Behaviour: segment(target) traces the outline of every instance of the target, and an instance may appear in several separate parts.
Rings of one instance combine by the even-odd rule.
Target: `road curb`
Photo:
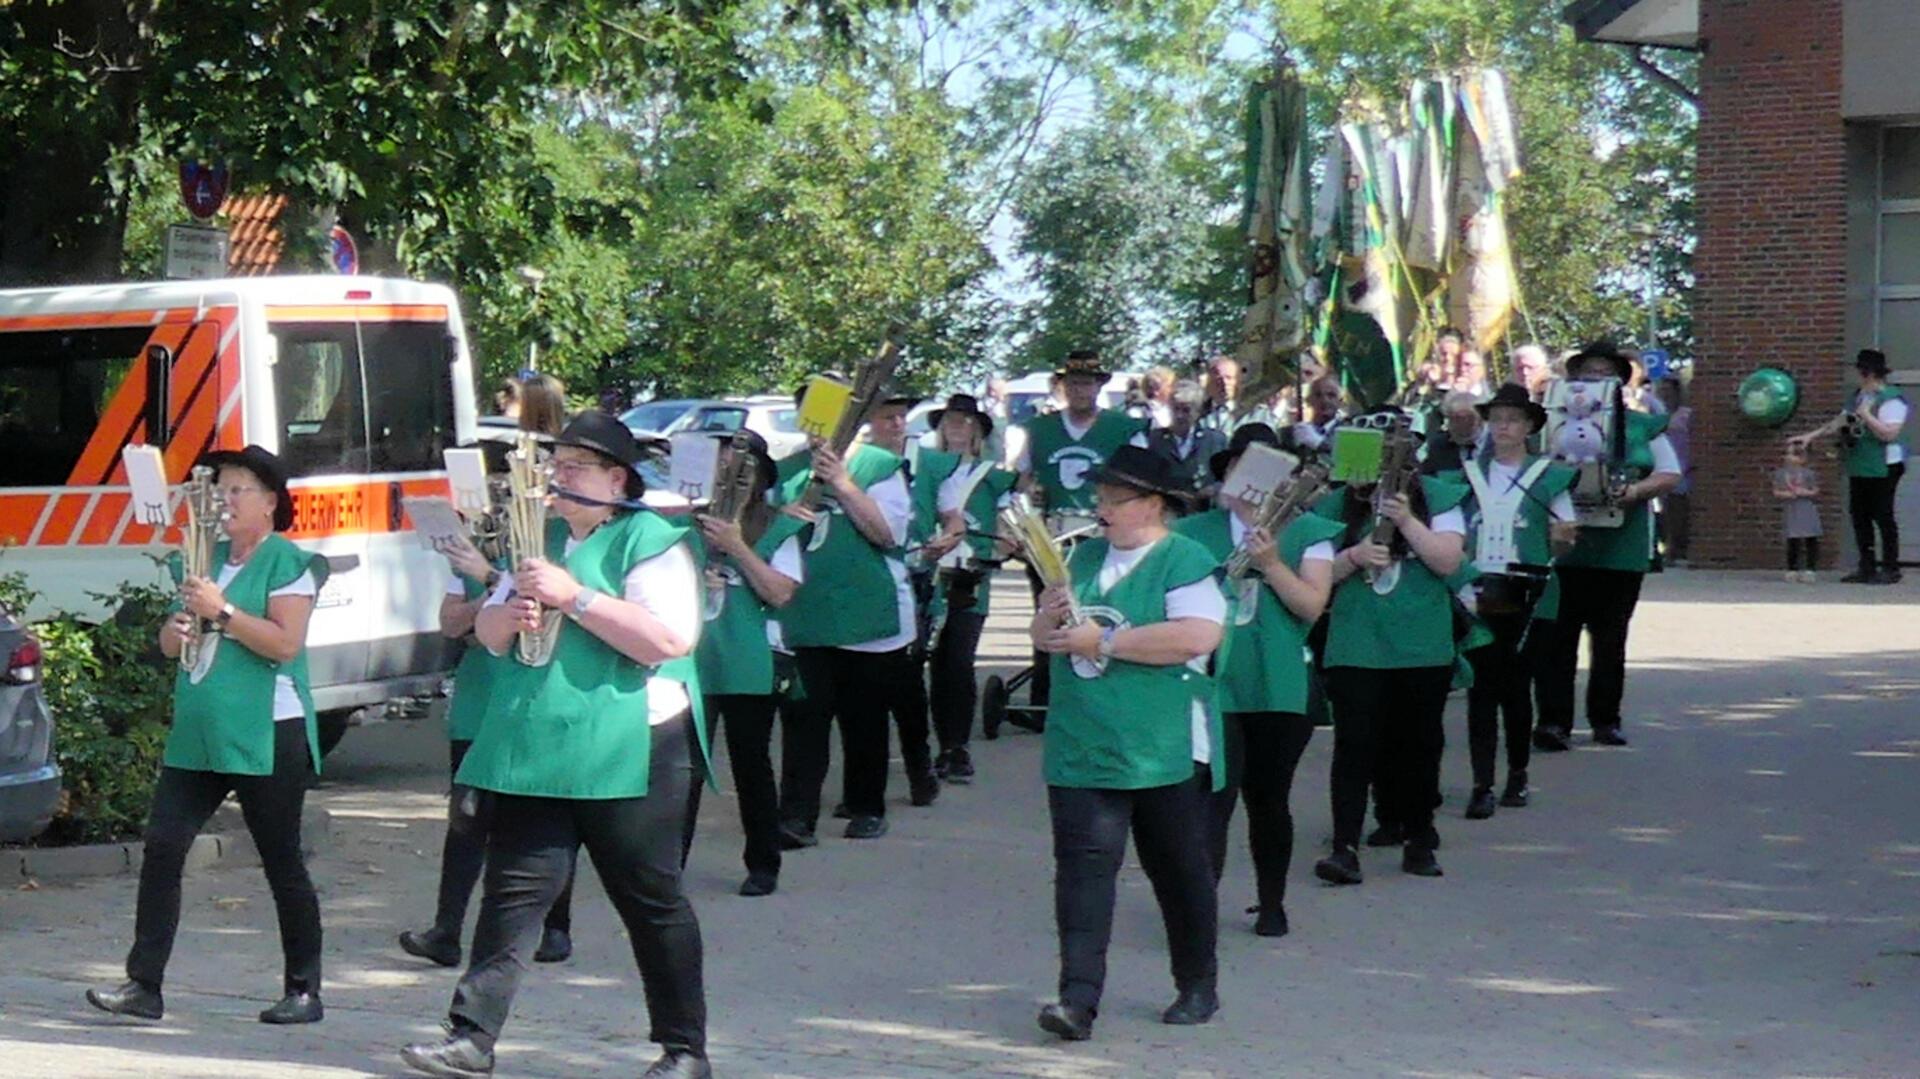
[[[25,848],[0,851],[0,882],[52,882],[138,873],[145,849],[140,841],[116,843],[50,848]],[[219,830],[197,836],[187,854],[185,868],[192,872],[215,867],[245,867],[259,864],[258,854],[237,813],[223,807],[210,824]],[[303,847],[309,857],[326,847],[331,832],[331,815],[327,810],[309,808],[302,816]]]

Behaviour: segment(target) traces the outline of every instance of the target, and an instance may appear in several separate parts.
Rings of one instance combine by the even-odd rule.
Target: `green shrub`
[[[157,650],[157,629],[173,597],[168,591],[152,585],[125,584],[112,593],[97,594],[116,613],[106,622],[93,624],[64,613],[33,623],[32,630],[41,642],[43,690],[54,719],[54,755],[63,772],[64,804],[43,842],[49,844],[103,842],[137,836],[143,828],[164,749],[170,717],[173,667]],[[21,575],[0,576],[0,604],[16,611],[25,610],[34,596]]]

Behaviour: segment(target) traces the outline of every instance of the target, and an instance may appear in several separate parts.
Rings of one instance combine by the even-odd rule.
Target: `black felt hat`
[[[1056,377],[1064,378],[1076,375],[1085,375],[1098,378],[1104,383],[1112,374],[1101,360],[1097,351],[1090,349],[1077,349],[1070,352],[1063,363],[1055,372]]]
[[[1493,407],[1502,406],[1522,409],[1527,415],[1533,432],[1538,432],[1544,427],[1547,417],[1546,410],[1532,399],[1524,387],[1514,383],[1506,383],[1499,387],[1492,398],[1475,406],[1476,410],[1483,419],[1488,418]]]
[[[1194,494],[1191,484],[1176,473],[1172,460],[1143,447],[1124,445],[1115,451],[1104,464],[1088,472],[1087,479],[1096,484],[1123,486],[1148,494],[1158,495],[1183,509],[1189,506]]]
[[[930,425],[935,429],[939,427],[948,413],[953,412],[968,415],[981,425],[983,437],[991,434],[994,426],[993,417],[981,409],[975,396],[968,394],[952,394],[942,408],[932,410],[929,414]]]
[[[258,445],[250,444],[237,451],[225,450],[208,452],[196,464],[217,470],[223,467],[240,467],[251,473],[276,496],[273,526],[275,532],[284,532],[293,525],[294,511],[285,467],[277,456]]]
[[[776,465],[771,457],[767,442],[759,433],[747,428],[743,428],[736,432],[714,432],[711,437],[728,447],[736,434],[743,435],[747,444],[747,452],[758,461],[759,486],[763,488],[771,486],[777,475]]]
[[[574,416],[558,435],[549,440],[553,446],[571,446],[592,451],[628,471],[628,496],[638,498],[645,490],[645,481],[637,468],[642,456],[641,448],[631,430],[615,417],[599,410],[585,410]]]
[[[1223,480],[1228,470],[1249,446],[1256,443],[1276,447],[1280,445],[1279,437],[1270,425],[1259,422],[1249,422],[1235,429],[1227,449],[1213,454],[1209,459],[1209,469],[1216,482]]]
[[[1891,371],[1886,355],[1878,349],[1864,348],[1857,353],[1854,363],[1855,368],[1863,374],[1871,377],[1886,378]]]
[[[1589,343],[1568,359],[1565,366],[1570,379],[1576,369],[1586,361],[1597,359],[1607,361],[1614,368],[1614,377],[1625,383],[1632,378],[1632,361],[1622,348],[1611,340],[1601,339]]]

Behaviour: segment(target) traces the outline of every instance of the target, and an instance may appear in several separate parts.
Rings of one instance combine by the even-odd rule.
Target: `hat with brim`
[[[277,497],[272,525],[275,532],[284,532],[291,528],[294,520],[294,510],[285,467],[277,456],[258,445],[251,444],[238,451],[225,450],[208,452],[196,464],[217,470],[226,467],[244,468],[253,475]]]
[[[1477,404],[1475,408],[1483,420],[1490,418],[1491,409],[1495,407],[1509,407],[1521,409],[1526,413],[1532,432],[1538,432],[1544,427],[1547,417],[1546,410],[1532,399],[1526,390],[1517,384],[1508,383],[1502,385],[1488,401]]]
[[[888,396],[881,401],[881,407],[896,406],[911,409],[922,401],[922,397],[913,394],[896,392]]]
[[[1884,353],[1878,349],[1864,348],[1857,353],[1853,366],[1862,374],[1877,378],[1886,378],[1890,372],[1890,366]]]
[[[928,415],[930,425],[937,430],[949,412],[964,414],[972,418],[981,425],[983,437],[991,435],[994,425],[993,417],[981,409],[976,398],[969,394],[952,394],[942,408],[932,410]]]
[[[1632,378],[1632,362],[1622,349],[1612,341],[1598,340],[1588,344],[1568,359],[1565,365],[1569,378],[1577,378],[1575,371],[1585,363],[1592,360],[1604,360],[1612,367],[1614,377],[1625,383]]]
[[[616,418],[599,410],[585,410],[573,417],[558,435],[547,440],[553,447],[568,446],[592,451],[628,472],[628,496],[638,498],[645,491],[645,481],[637,466],[643,453],[631,430]]]
[[[726,447],[731,445],[732,440],[736,434],[743,435],[747,444],[747,452],[757,461],[759,476],[758,487],[763,488],[770,487],[776,478],[777,470],[766,441],[758,432],[743,428],[737,432],[713,432],[712,437]]]
[[[1078,375],[1082,375],[1096,378],[1104,382],[1112,376],[1095,350],[1083,349],[1071,351],[1060,367],[1053,373],[1062,379]]]
[[[1270,425],[1258,422],[1251,422],[1236,428],[1227,449],[1212,454],[1209,460],[1209,469],[1216,482],[1224,480],[1226,473],[1249,446],[1255,443],[1276,447],[1280,444],[1278,436]]]
[[[1103,465],[1089,471],[1085,479],[1095,484],[1127,487],[1145,494],[1158,495],[1182,510],[1190,505],[1194,492],[1175,472],[1170,460],[1143,447],[1124,445],[1115,451]]]

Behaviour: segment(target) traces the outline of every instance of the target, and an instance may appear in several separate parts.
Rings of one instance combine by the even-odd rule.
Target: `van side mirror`
[[[145,425],[148,444],[164,448],[170,440],[172,432],[170,428],[170,395],[174,356],[171,350],[161,345],[149,345],[146,350],[146,397]]]

